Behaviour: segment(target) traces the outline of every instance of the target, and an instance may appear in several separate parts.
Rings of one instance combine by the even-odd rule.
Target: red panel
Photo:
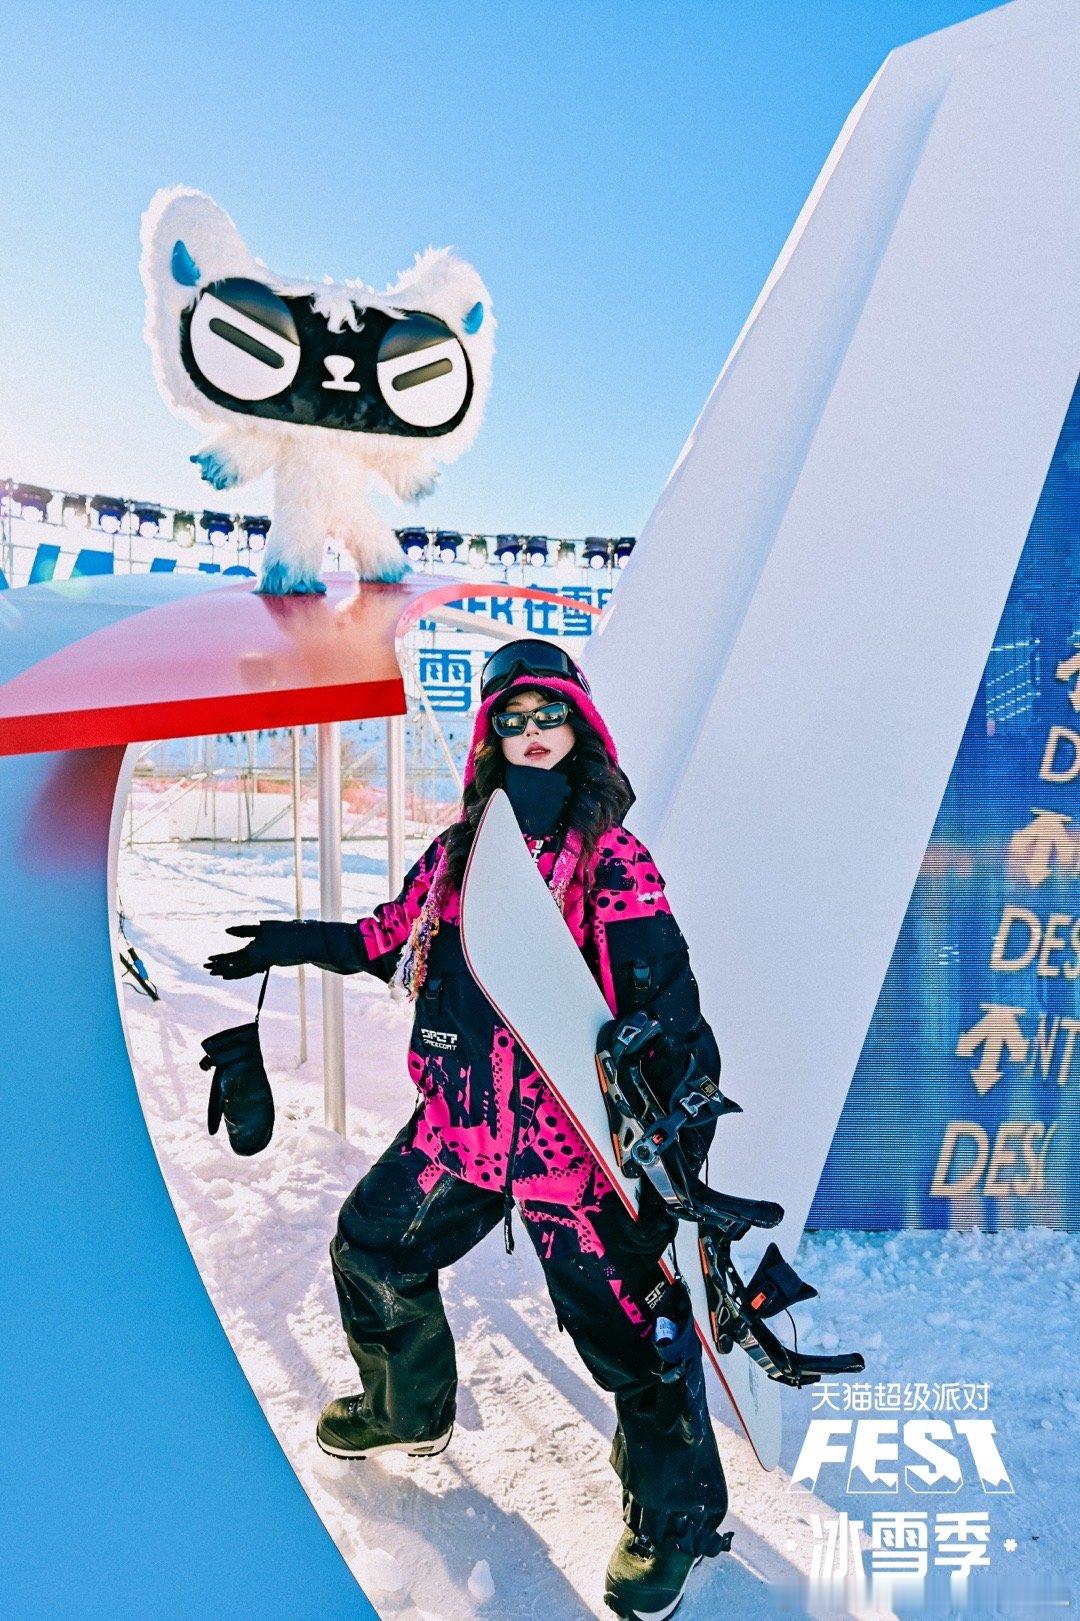
[[[72,642],[0,685],[0,755],[95,747],[164,738],[402,714],[407,709],[394,639],[437,604],[471,597],[510,596],[560,601],[580,612],[599,613],[589,603],[503,582],[449,581],[428,575],[412,575],[398,585],[359,583],[349,577],[331,576],[325,596],[263,597],[250,580],[239,580],[137,610],[107,626],[81,634],[77,601],[51,604],[57,615],[72,613]]]
[[[403,713],[407,705],[394,647],[398,621],[415,596],[431,587],[430,576],[387,586],[334,577],[325,596],[272,597],[256,594],[253,581],[243,580],[150,607],[81,637],[0,686],[0,753],[34,752],[262,727]]]
[[[245,694],[203,699],[174,699],[161,704],[128,705],[84,711],[65,711],[0,720],[0,755],[91,748],[122,743],[219,734],[223,732],[293,726],[403,714],[407,710],[401,677],[391,681]]]
[[[471,598],[490,597],[512,597],[550,602],[598,618],[603,610],[590,602],[560,594],[556,591],[513,585],[503,582],[477,581],[468,580],[449,582],[430,576],[428,587],[404,608],[398,634],[403,634],[414,622],[430,613],[434,606]]]

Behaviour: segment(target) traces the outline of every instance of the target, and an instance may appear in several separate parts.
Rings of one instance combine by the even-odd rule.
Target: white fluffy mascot
[[[494,331],[489,295],[476,270],[447,251],[428,250],[381,295],[359,281],[315,283],[289,280],[272,273],[248,251],[230,217],[204,194],[181,187],[158,191],[143,218],[141,271],[147,299],[145,331],[161,392],[174,412],[215,431],[212,440],[191,458],[214,489],[224,490],[274,470],[275,510],[259,590],[272,595],[326,591],[318,575],[328,537],[349,551],[363,580],[398,580],[408,568],[393,530],[368,504],[368,477],[376,472],[400,499],[413,502],[432,491],[442,464],[460,457],[476,436],[490,388]]]

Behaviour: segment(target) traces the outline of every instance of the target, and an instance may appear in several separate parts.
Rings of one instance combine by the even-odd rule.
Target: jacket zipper
[[[436,1199],[441,1193],[453,1180],[449,1172],[443,1171],[439,1180],[424,1198],[411,1221],[403,1234],[400,1242],[402,1246],[410,1244],[413,1240],[425,1217]]]
[[[519,1126],[520,1077],[518,1063],[518,1055],[515,1050],[513,1066],[513,1077],[510,1098],[510,1105],[512,1117],[512,1130],[504,1191],[504,1241],[506,1252],[511,1255],[514,1250],[514,1241],[512,1229],[513,1199],[513,1182]]]

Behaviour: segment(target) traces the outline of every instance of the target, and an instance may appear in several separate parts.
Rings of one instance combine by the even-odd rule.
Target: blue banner
[[[1035,1223],[1075,1230],[1079,1215],[1077,1092],[1080,1085],[1080,828],[1077,794],[1080,769],[1080,387],[1066,417],[811,1212],[810,1225],[825,1227],[1004,1227]]]

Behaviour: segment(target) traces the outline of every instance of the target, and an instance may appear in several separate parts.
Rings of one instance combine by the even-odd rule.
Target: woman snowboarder
[[[728,1508],[726,1487],[706,1404],[701,1358],[682,1284],[668,1284],[657,1263],[675,1228],[648,1184],[634,1222],[580,1136],[465,967],[459,928],[459,898],[466,862],[486,801],[499,786],[508,794],[526,841],[614,1015],[644,1008],[661,1022],[665,1039],[651,1049],[646,1070],[659,1089],[683,1075],[688,1055],[715,1080],[721,1067],[715,1041],[702,1015],[685,945],[651,855],[621,822],[634,797],[582,672],[555,644],[523,639],[500,647],[485,664],[459,820],[435,839],[407,875],[400,895],[357,923],[269,922],[229,929],[250,943],[209,959],[208,971],[231,979],[299,963],[402,982],[416,1007],[408,1064],[421,1096],[414,1115],[344,1203],[330,1253],[344,1328],[363,1391],[328,1404],[317,1423],[318,1445],[336,1457],[365,1458],[392,1449],[423,1456],[443,1451],[452,1433],[457,1388],[454,1346],[440,1298],[437,1278],[502,1220],[510,1251],[514,1203],[539,1257],[560,1327],[568,1331],[596,1383],[613,1394],[619,1419],[610,1460],[622,1483],[625,1528],[608,1567],[605,1601],[621,1615],[670,1615],[696,1562],[727,1545],[717,1530]],[[711,1131],[698,1131],[695,1158],[703,1160]]]

